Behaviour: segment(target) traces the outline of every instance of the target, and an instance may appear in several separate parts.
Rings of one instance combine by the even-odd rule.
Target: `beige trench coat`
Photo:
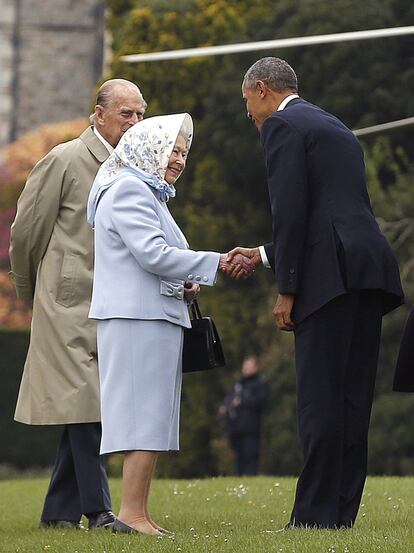
[[[110,155],[90,126],[79,138],[57,146],[36,165],[29,177],[18,202],[16,218],[12,226],[10,250],[11,276],[15,284],[18,297],[34,304],[30,344],[24,368],[15,415],[17,421],[29,424],[58,424],[96,422],[100,420],[99,387],[97,364],[95,322],[88,319],[93,275],[93,232],[86,220],[86,206],[90,188],[101,163]]]

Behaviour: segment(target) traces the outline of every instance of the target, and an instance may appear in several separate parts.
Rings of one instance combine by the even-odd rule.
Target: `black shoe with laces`
[[[80,522],[63,520],[41,520],[39,526],[40,529],[48,529],[53,528],[64,529],[85,530],[85,528]]]
[[[88,514],[89,523],[88,530],[93,530],[103,528],[112,528],[115,520],[115,516],[112,511],[108,510],[109,511],[104,511],[96,513],[92,513]]]

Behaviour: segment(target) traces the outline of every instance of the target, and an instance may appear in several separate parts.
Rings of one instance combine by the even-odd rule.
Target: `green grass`
[[[274,533],[288,521],[294,493],[295,479],[271,477],[243,478],[225,478],[200,480],[158,480],[153,483],[150,508],[154,519],[168,529],[175,531],[174,538],[157,538],[134,535],[114,535],[105,530],[89,532],[38,529],[39,514],[48,482],[44,478],[0,481],[0,553],[107,553],[156,552],[165,553],[212,552],[235,553],[246,552],[275,553],[414,553],[414,478],[368,478],[358,520],[354,529],[336,531],[303,529]],[[111,480],[111,487],[115,511],[119,503],[120,480]]]

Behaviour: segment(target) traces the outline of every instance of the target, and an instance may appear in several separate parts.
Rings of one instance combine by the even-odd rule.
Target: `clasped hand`
[[[249,277],[254,271],[256,267],[262,263],[259,247],[253,248],[236,247],[226,255],[222,254],[220,258],[220,270],[236,280]],[[292,312],[294,301],[294,295],[288,294],[279,294],[275,306],[273,310],[273,314],[276,325],[280,330],[287,331],[293,331],[295,327],[292,318]]]
[[[255,269],[261,262],[260,252],[258,248],[248,248],[238,247],[225,254],[221,254],[219,266],[220,270],[227,275],[236,280],[247,278],[253,273]]]

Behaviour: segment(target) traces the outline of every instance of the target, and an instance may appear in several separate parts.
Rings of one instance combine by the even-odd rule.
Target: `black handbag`
[[[194,300],[191,305],[190,309],[192,314],[191,328],[184,328],[183,358],[182,369],[183,373],[209,370],[218,367],[226,366],[225,359],[217,329],[213,320],[209,317],[202,317],[200,309],[196,300]]]

